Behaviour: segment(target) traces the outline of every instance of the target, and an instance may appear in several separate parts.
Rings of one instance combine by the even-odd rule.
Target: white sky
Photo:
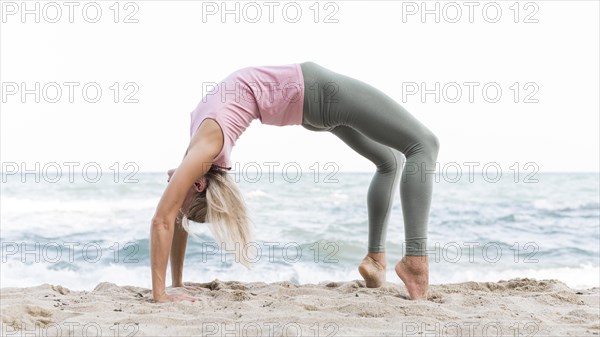
[[[257,23],[252,23],[256,8],[239,1],[241,17],[238,24],[234,16],[209,15],[198,1],[141,1],[119,4],[118,23],[114,23],[114,1],[88,4],[88,18],[93,18],[95,4],[103,10],[98,23],[87,23],[80,12],[87,2],[77,2],[71,24],[68,6],[56,1],[63,13],[57,23],[49,23],[57,15],[48,2],[28,2],[28,9],[40,4],[40,24],[31,13],[21,22],[21,2],[3,1],[0,31],[1,131],[1,161],[44,165],[51,162],[98,162],[105,171],[114,163],[136,162],[141,171],[164,171],[178,165],[189,140],[189,114],[202,97],[202,82],[218,82],[235,69],[255,65],[275,65],[310,61],[371,84],[393,97],[438,135],[441,142],[439,163],[496,162],[506,169],[517,161],[522,169],[526,162],[536,162],[540,171],[599,171],[599,6],[597,1],[551,1],[523,2],[505,1],[476,3],[471,23],[468,4],[457,2],[463,17],[451,24],[457,8],[440,1],[440,23],[430,14],[421,22],[420,12],[411,16],[406,12],[419,2],[392,2],[359,1],[321,2],[295,2],[289,5],[287,17],[281,13],[286,2],[274,2],[273,22],[269,22],[268,2],[254,2],[263,12]],[[306,169],[317,161],[322,170],[326,162],[336,162],[341,171],[372,171],[374,166],[328,132],[311,132],[299,126],[278,127],[263,125],[256,119],[233,147],[233,163],[296,162]],[[438,81],[441,87],[455,81],[464,91],[457,103],[428,95],[424,101],[416,94],[403,99],[407,84],[424,82],[431,89]],[[31,93],[22,100],[20,89],[13,95],[14,85],[23,82],[31,90],[37,82],[48,89],[49,99],[56,95],[48,83],[58,83],[64,94],[55,104],[42,96],[38,104]],[[81,93],[83,84],[96,83],[104,90],[98,103],[87,103]],[[486,102],[480,90],[485,83],[497,84],[503,91],[497,103]],[[135,82],[137,103],[123,103],[125,96],[135,90],[124,86],[128,82]],[[472,102],[468,102],[468,87],[463,82],[478,82]],[[78,82],[72,104],[69,100],[68,87],[64,82]],[[121,95],[115,104],[111,87],[118,81]],[[298,22],[285,22],[295,17],[294,6],[303,9]],[[496,24],[485,21],[494,18],[496,8],[503,10]],[[520,87],[518,101],[514,103],[514,82]],[[204,2],[204,8],[220,6],[220,2]],[[131,18],[140,22],[124,23],[126,16],[135,11]],[[325,16],[336,11],[330,18],[339,22],[325,23]],[[488,17],[482,16],[482,8],[488,4]],[[525,103],[529,94],[538,103]],[[315,7],[321,9],[314,23]]]

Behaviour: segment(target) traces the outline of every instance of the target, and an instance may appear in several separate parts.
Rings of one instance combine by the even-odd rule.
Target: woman
[[[310,131],[329,131],[376,165],[376,172],[370,184],[367,198],[369,230],[368,251],[358,269],[367,287],[380,287],[385,283],[386,273],[385,244],[387,223],[394,197],[399,185],[405,231],[405,255],[395,266],[396,273],[406,286],[411,299],[426,299],[428,286],[428,259],[426,251],[427,227],[432,194],[432,175],[438,155],[439,141],[433,133],[390,97],[368,84],[332,71],[313,62],[277,66],[247,67],[234,72],[206,95],[191,114],[191,140],[183,160],[177,169],[169,171],[169,183],[160,200],[152,220],[151,231],[151,263],[154,300],[158,302],[191,300],[195,298],[179,295],[170,295],[165,292],[165,274],[170,251],[172,270],[172,287],[181,287],[183,262],[187,239],[187,220],[210,223],[217,242],[236,242],[243,248],[250,240],[250,223],[242,196],[227,171],[231,169],[230,152],[236,141],[252,120],[259,119],[263,124],[278,125],[301,125]],[[239,253],[240,262],[248,266],[248,261]]]

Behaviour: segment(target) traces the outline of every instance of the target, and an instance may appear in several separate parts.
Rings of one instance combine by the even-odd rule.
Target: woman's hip
[[[309,61],[300,64],[304,80],[304,86],[303,119],[302,126],[313,131],[328,131],[335,127],[331,122],[327,115],[333,111],[337,111],[343,103],[341,88],[347,80],[343,75],[334,72],[313,62]]]

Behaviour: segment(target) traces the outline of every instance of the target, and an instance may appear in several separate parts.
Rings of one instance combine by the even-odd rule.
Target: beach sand
[[[600,288],[575,290],[556,280],[539,280],[523,278],[497,282],[470,282],[430,286],[430,294],[428,301],[409,301],[404,286],[392,283],[377,289],[366,288],[363,281],[339,282],[324,282],[312,285],[295,285],[289,282],[265,283],[245,283],[215,280],[209,283],[185,283],[210,288],[210,291],[194,291],[181,288],[168,289],[168,293],[186,293],[199,298],[198,302],[152,303],[150,289],[106,283],[99,283],[93,291],[72,291],[59,285],[44,284],[36,287],[1,289],[1,319],[3,336],[98,336],[360,336],[598,336],[600,332]]]

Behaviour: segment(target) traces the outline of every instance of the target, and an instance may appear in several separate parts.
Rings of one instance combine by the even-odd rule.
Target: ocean
[[[469,281],[496,281],[516,278],[557,279],[576,289],[600,286],[600,190],[599,173],[537,173],[532,178],[506,174],[496,181],[479,174],[458,179],[441,175],[435,184],[428,230],[431,284],[453,283]],[[59,179],[43,177],[37,183],[34,175],[3,174],[0,199],[1,287],[26,287],[45,283],[62,285],[75,290],[92,290],[100,281],[151,288],[149,249],[150,220],[166,183],[167,173],[138,173],[126,179],[107,174],[97,180],[63,176]],[[192,223],[193,234],[189,239],[184,272],[184,282],[208,282],[215,279],[254,282],[288,281],[299,284],[361,279],[356,268],[366,253],[368,224],[366,201],[368,187],[373,173],[338,173],[329,177],[317,177],[311,172],[304,172],[299,178],[264,174],[257,180],[254,176],[231,173],[238,182],[249,208],[254,227],[254,240],[244,251],[255,261],[250,270],[235,262],[230,247],[217,247],[206,224]],[[387,236],[388,282],[402,284],[393,269],[395,262],[402,257],[404,232],[400,200],[398,191],[390,217]]]

